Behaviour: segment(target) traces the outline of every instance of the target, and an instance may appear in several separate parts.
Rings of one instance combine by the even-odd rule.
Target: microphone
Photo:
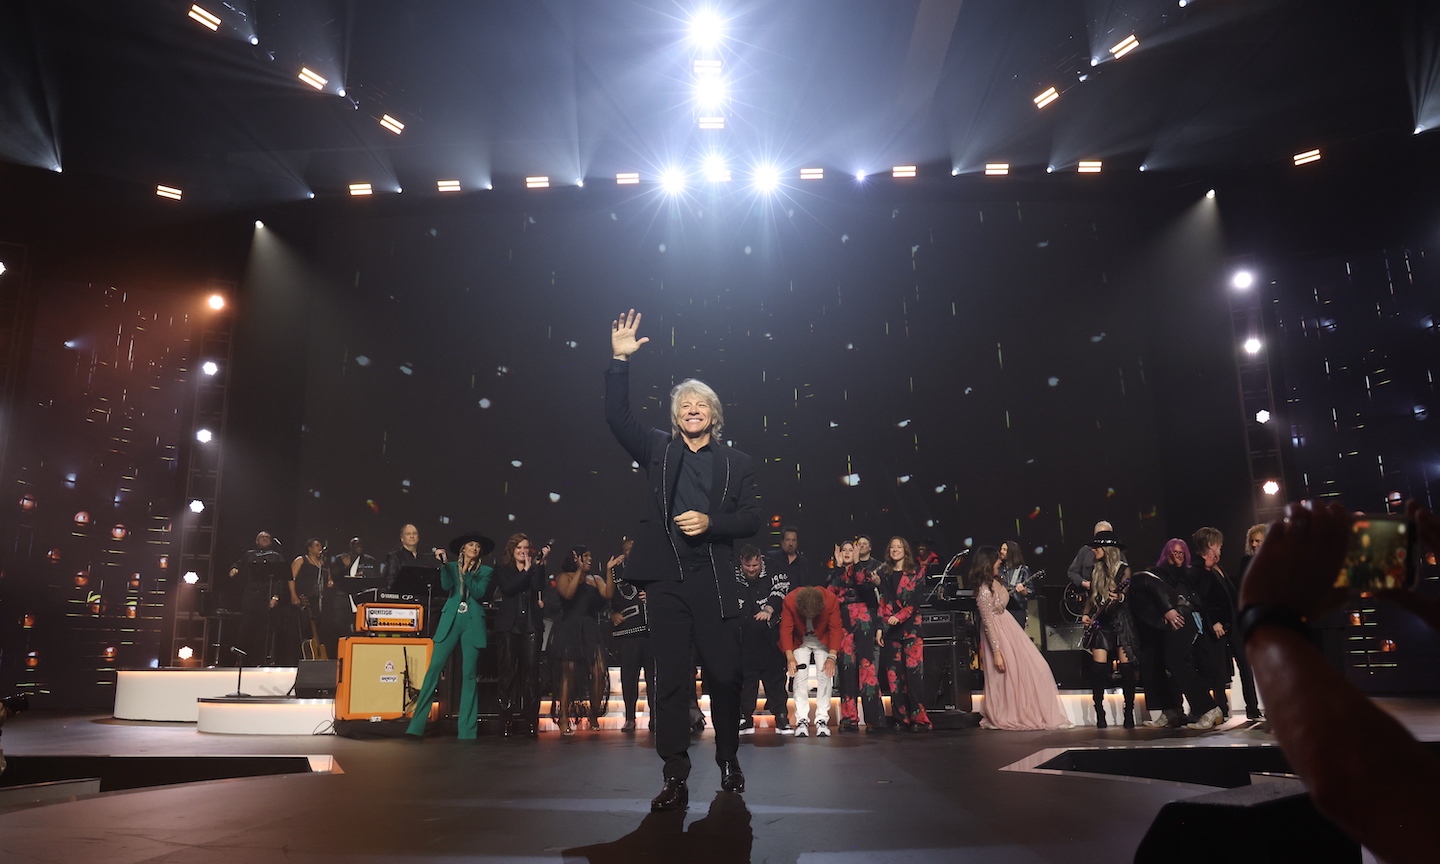
[[[231,646],[229,650],[233,653],[242,657],[247,657],[249,653],[235,646]]]

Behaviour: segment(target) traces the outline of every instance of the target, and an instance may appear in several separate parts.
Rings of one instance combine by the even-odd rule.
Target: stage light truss
[[[212,13],[198,5],[192,5],[188,12],[188,17],[204,26],[213,32],[217,31],[221,22],[219,18]]]

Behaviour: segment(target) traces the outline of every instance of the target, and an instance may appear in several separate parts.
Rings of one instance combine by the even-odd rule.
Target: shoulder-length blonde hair
[[[706,383],[697,379],[686,379],[675,386],[671,392],[671,405],[672,435],[679,436],[681,432],[678,421],[681,400],[686,396],[694,395],[704,400],[712,411],[712,420],[709,432],[716,440],[720,437],[723,426],[723,408],[717,393]]]
[[[1097,605],[1107,600],[1109,592],[1116,590],[1118,586],[1116,579],[1121,563],[1121,552],[1116,546],[1105,546],[1102,557],[1094,562],[1091,577],[1091,596]]]

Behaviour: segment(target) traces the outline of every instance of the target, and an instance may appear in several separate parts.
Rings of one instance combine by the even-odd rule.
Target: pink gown
[[[1063,728],[1070,725],[1060,706],[1057,688],[1051,668],[1011,614],[1006,609],[1009,593],[1003,585],[994,581],[977,589],[976,600],[982,623],[981,651],[984,673],[983,727],[1019,731],[1032,731]],[[994,659],[997,650],[1005,660],[1006,672],[996,671]]]

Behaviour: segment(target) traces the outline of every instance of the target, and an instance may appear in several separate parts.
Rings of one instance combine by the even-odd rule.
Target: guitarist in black
[[[1138,640],[1134,622],[1126,603],[1130,581],[1130,567],[1121,554],[1124,548],[1112,531],[1102,530],[1097,533],[1089,545],[1098,552],[1089,575],[1090,588],[1081,620],[1085,627],[1082,645],[1092,655],[1093,697],[1097,717],[1096,728],[1108,727],[1104,702],[1105,692],[1110,684],[1112,660],[1117,661],[1125,703],[1123,722],[1125,728],[1135,728],[1134,703],[1136,688],[1135,659]]]
[[[1037,577],[1043,575],[1043,571],[1034,575],[1024,561],[1024,557],[1020,544],[1016,541],[1006,541],[1000,546],[999,554],[1001,563],[1000,576],[1010,593],[1006,608],[1024,631],[1028,616],[1028,603],[1033,593],[1031,586]]]

